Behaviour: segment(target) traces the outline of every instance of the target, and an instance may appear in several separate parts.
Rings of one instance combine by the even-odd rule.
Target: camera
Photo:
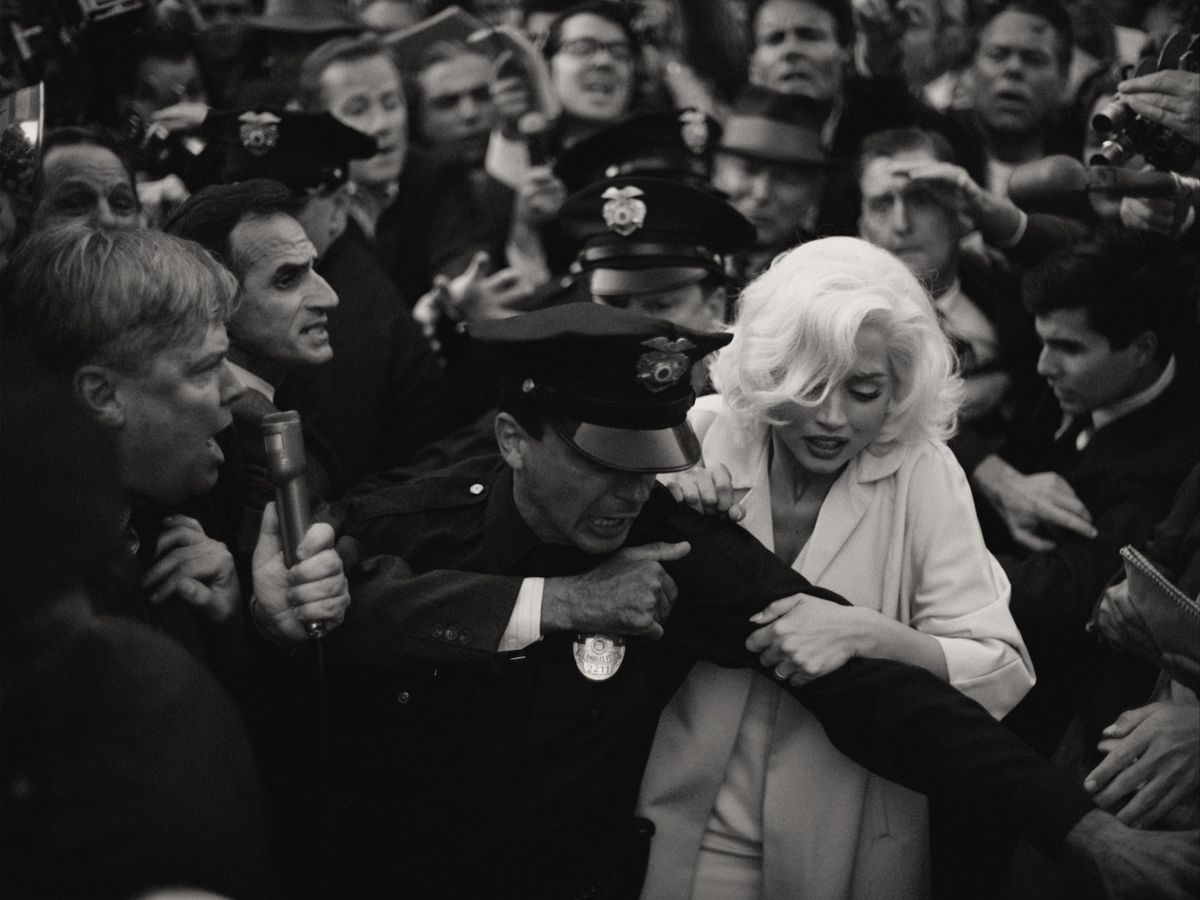
[[[1090,165],[1122,166],[1136,155],[1141,155],[1156,169],[1171,171],[1187,171],[1197,160],[1197,148],[1182,136],[1160,125],[1135,114],[1117,94],[1102,106],[1091,119],[1091,127],[1098,136],[1106,139],[1099,151],[1088,160]],[[1177,32],[1167,39],[1157,60],[1144,59],[1128,77],[1136,77],[1166,69],[1179,69],[1200,73],[1200,36]]]

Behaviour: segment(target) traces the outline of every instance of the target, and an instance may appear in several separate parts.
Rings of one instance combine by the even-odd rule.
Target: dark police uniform
[[[786,567],[741,528],[678,505],[657,486],[625,538],[627,546],[687,540],[692,549],[682,560],[662,563],[679,588],[679,599],[659,643],[629,638],[623,662],[609,680],[590,681],[576,665],[574,635],[552,635],[516,653],[495,653],[524,577],[581,575],[604,559],[538,539],[516,507],[513,472],[497,457],[484,457],[420,479],[351,498],[339,509],[342,548],[359,552],[347,565],[354,602],[344,625],[326,640],[335,664],[335,732],[344,738],[337,774],[344,799],[342,875],[365,896],[566,898],[636,896],[637,840],[649,831],[632,820],[639,782],[661,709],[696,658],[762,669],[744,646],[752,615],[773,599],[802,592],[843,602]],[[856,761],[917,790],[953,795],[1019,821],[1045,846],[1054,846],[1092,805],[1085,795],[1016,741],[978,706],[925,671],[892,662],[855,659],[836,672],[791,691],[819,717],[836,746]],[[677,385],[638,400],[637,391],[673,360],[644,364],[646,340],[688,341],[688,362],[724,342],[724,336],[703,335],[595,304],[542,311],[482,328],[480,336],[501,348],[505,374],[550,412],[551,426],[579,452],[603,462],[605,427],[653,430],[660,443],[629,467],[666,468],[662,431],[673,430],[687,454],[682,413],[690,403],[685,364]],[[593,419],[575,430],[555,417],[570,410]]]

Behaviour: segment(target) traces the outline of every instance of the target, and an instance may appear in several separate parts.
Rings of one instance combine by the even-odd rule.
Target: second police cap
[[[566,233],[583,246],[576,261],[591,278],[591,293],[600,297],[667,292],[702,280],[706,274],[724,274],[724,255],[752,245],[756,235],[754,226],[716,193],[661,178],[623,177],[592,184],[568,198],[560,211],[560,222]]]
[[[696,108],[680,110],[643,112],[629,116],[574,144],[562,153],[555,164],[554,170],[569,192],[574,192],[592,183],[621,176],[646,176],[667,178],[702,188],[708,186],[714,148],[721,132],[720,124]]]
[[[509,389],[542,407],[556,433],[583,456],[609,468],[637,472],[677,471],[692,466],[700,457],[699,443],[686,418],[695,398],[689,375],[692,364],[729,342],[731,334],[697,332],[660,319],[594,303],[578,303],[544,309],[510,318],[469,324],[467,333],[491,347]]]
[[[295,192],[336,186],[347,180],[349,160],[369,158],[377,153],[376,139],[344,124],[327,112],[317,113],[265,110],[210,112],[204,123],[204,132],[222,144],[224,157],[221,180],[228,182],[267,178],[279,181]]]

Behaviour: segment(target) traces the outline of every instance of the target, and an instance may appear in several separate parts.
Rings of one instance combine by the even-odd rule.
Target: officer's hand
[[[157,603],[176,597],[196,608],[210,621],[217,623],[226,621],[234,611],[241,595],[232,555],[224,544],[208,536],[199,522],[187,516],[173,515],[165,519],[166,530],[160,535],[156,548],[155,561],[143,578],[142,588],[150,592],[150,602]]]
[[[677,502],[683,503],[706,515],[724,517],[736,522],[744,518],[745,513],[740,504],[735,502],[731,476],[725,464],[719,464],[714,468],[709,470],[700,465],[681,472],[659,474],[658,479],[669,491]]]
[[[327,523],[316,523],[311,526],[296,551],[300,561],[288,570],[283,556],[278,517],[274,503],[269,503],[264,511],[259,539],[254,551],[252,565],[255,600],[252,609],[256,626],[266,635],[278,641],[297,642],[325,633],[343,620],[350,601],[342,560],[334,548],[334,531]]]
[[[678,593],[676,584],[660,563],[680,559],[691,550],[687,542],[673,543],[659,542],[620,550],[599,566],[580,576],[546,579],[543,592],[542,617],[542,633],[573,632],[646,637],[657,640],[663,633],[662,623],[670,612]]]

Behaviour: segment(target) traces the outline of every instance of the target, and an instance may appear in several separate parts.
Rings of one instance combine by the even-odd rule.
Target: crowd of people
[[[28,898],[533,898],[537,900],[771,900],[1183,898],[1200,896],[1200,300],[1200,14],[1181,0],[460,0],[137,0],[130,3],[0,7],[0,490],[5,578],[0,596],[0,891]],[[298,411],[302,443],[280,437],[285,412]]]

